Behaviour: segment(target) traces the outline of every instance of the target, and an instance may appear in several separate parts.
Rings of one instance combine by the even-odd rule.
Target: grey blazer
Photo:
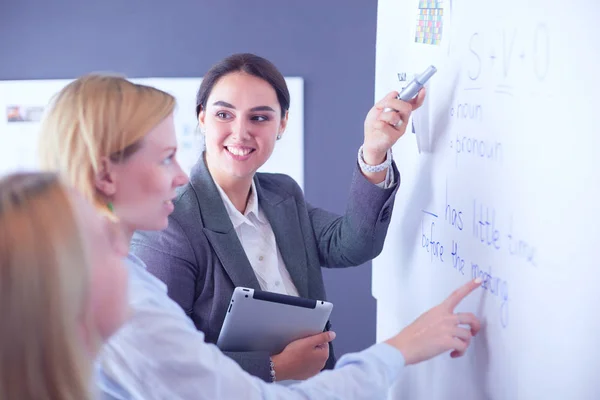
[[[199,330],[203,331],[207,342],[216,344],[234,287],[241,286],[260,289],[257,279],[230,220],[214,182],[204,162],[205,157],[201,157],[192,170],[189,183],[179,189],[175,202],[175,210],[169,218],[168,229],[161,231],[140,231],[135,233],[132,242],[132,252],[144,261],[149,271],[167,284],[169,296],[179,304],[192,319]],[[349,199],[345,215],[340,216],[312,206],[307,203],[299,186],[290,176],[280,174],[258,173],[254,177],[259,202],[272,227],[282,257],[300,296],[315,299],[326,299],[321,267],[343,267],[360,265],[371,260],[381,252],[390,221],[395,195],[399,186],[399,173],[393,163],[397,184],[391,189],[382,189],[366,180],[356,163]],[[270,382],[269,354],[261,352],[225,352],[246,371]],[[325,368],[333,368],[336,358],[330,345],[330,356]]]

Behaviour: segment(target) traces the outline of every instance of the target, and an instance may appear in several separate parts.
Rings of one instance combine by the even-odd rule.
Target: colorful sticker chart
[[[441,44],[443,25],[443,16],[444,12],[443,5],[443,0],[420,0],[419,3],[416,26],[415,42],[424,44],[437,45]]]

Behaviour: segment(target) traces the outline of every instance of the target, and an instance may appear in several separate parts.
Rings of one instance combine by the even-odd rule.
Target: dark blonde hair
[[[0,399],[38,400],[42,399],[63,400],[84,400],[90,398],[90,369],[92,361],[81,332],[83,327],[90,328],[85,311],[88,301],[89,276],[88,263],[73,206],[68,191],[53,173],[21,173],[8,176],[0,180],[0,306],[2,321],[0,325]]]
[[[135,84],[120,76],[101,74],[89,74],[75,80],[62,89],[52,103],[42,122],[39,146],[42,168],[51,171],[59,171],[66,181],[80,192],[101,211],[107,211],[107,200],[95,187],[95,177],[101,167],[100,162],[102,157],[108,157],[113,161],[123,161],[137,150],[141,141],[149,131],[174,112],[176,103],[175,98],[170,94],[149,86]],[[111,217],[113,213],[105,213]]]

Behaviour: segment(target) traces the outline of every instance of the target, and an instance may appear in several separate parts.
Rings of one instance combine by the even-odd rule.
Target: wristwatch
[[[386,158],[383,163],[373,166],[368,164],[364,161],[363,154],[363,146],[359,147],[358,158],[359,165],[362,171],[371,173],[383,171],[391,166],[392,162],[392,151],[390,147],[386,154]]]

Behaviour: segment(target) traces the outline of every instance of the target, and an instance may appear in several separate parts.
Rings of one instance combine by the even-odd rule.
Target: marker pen
[[[416,77],[401,91],[397,97],[397,99],[404,101],[408,101],[414,98],[425,84],[438,70],[432,65],[431,65],[422,73]],[[383,112],[396,111],[390,108],[385,108]]]

